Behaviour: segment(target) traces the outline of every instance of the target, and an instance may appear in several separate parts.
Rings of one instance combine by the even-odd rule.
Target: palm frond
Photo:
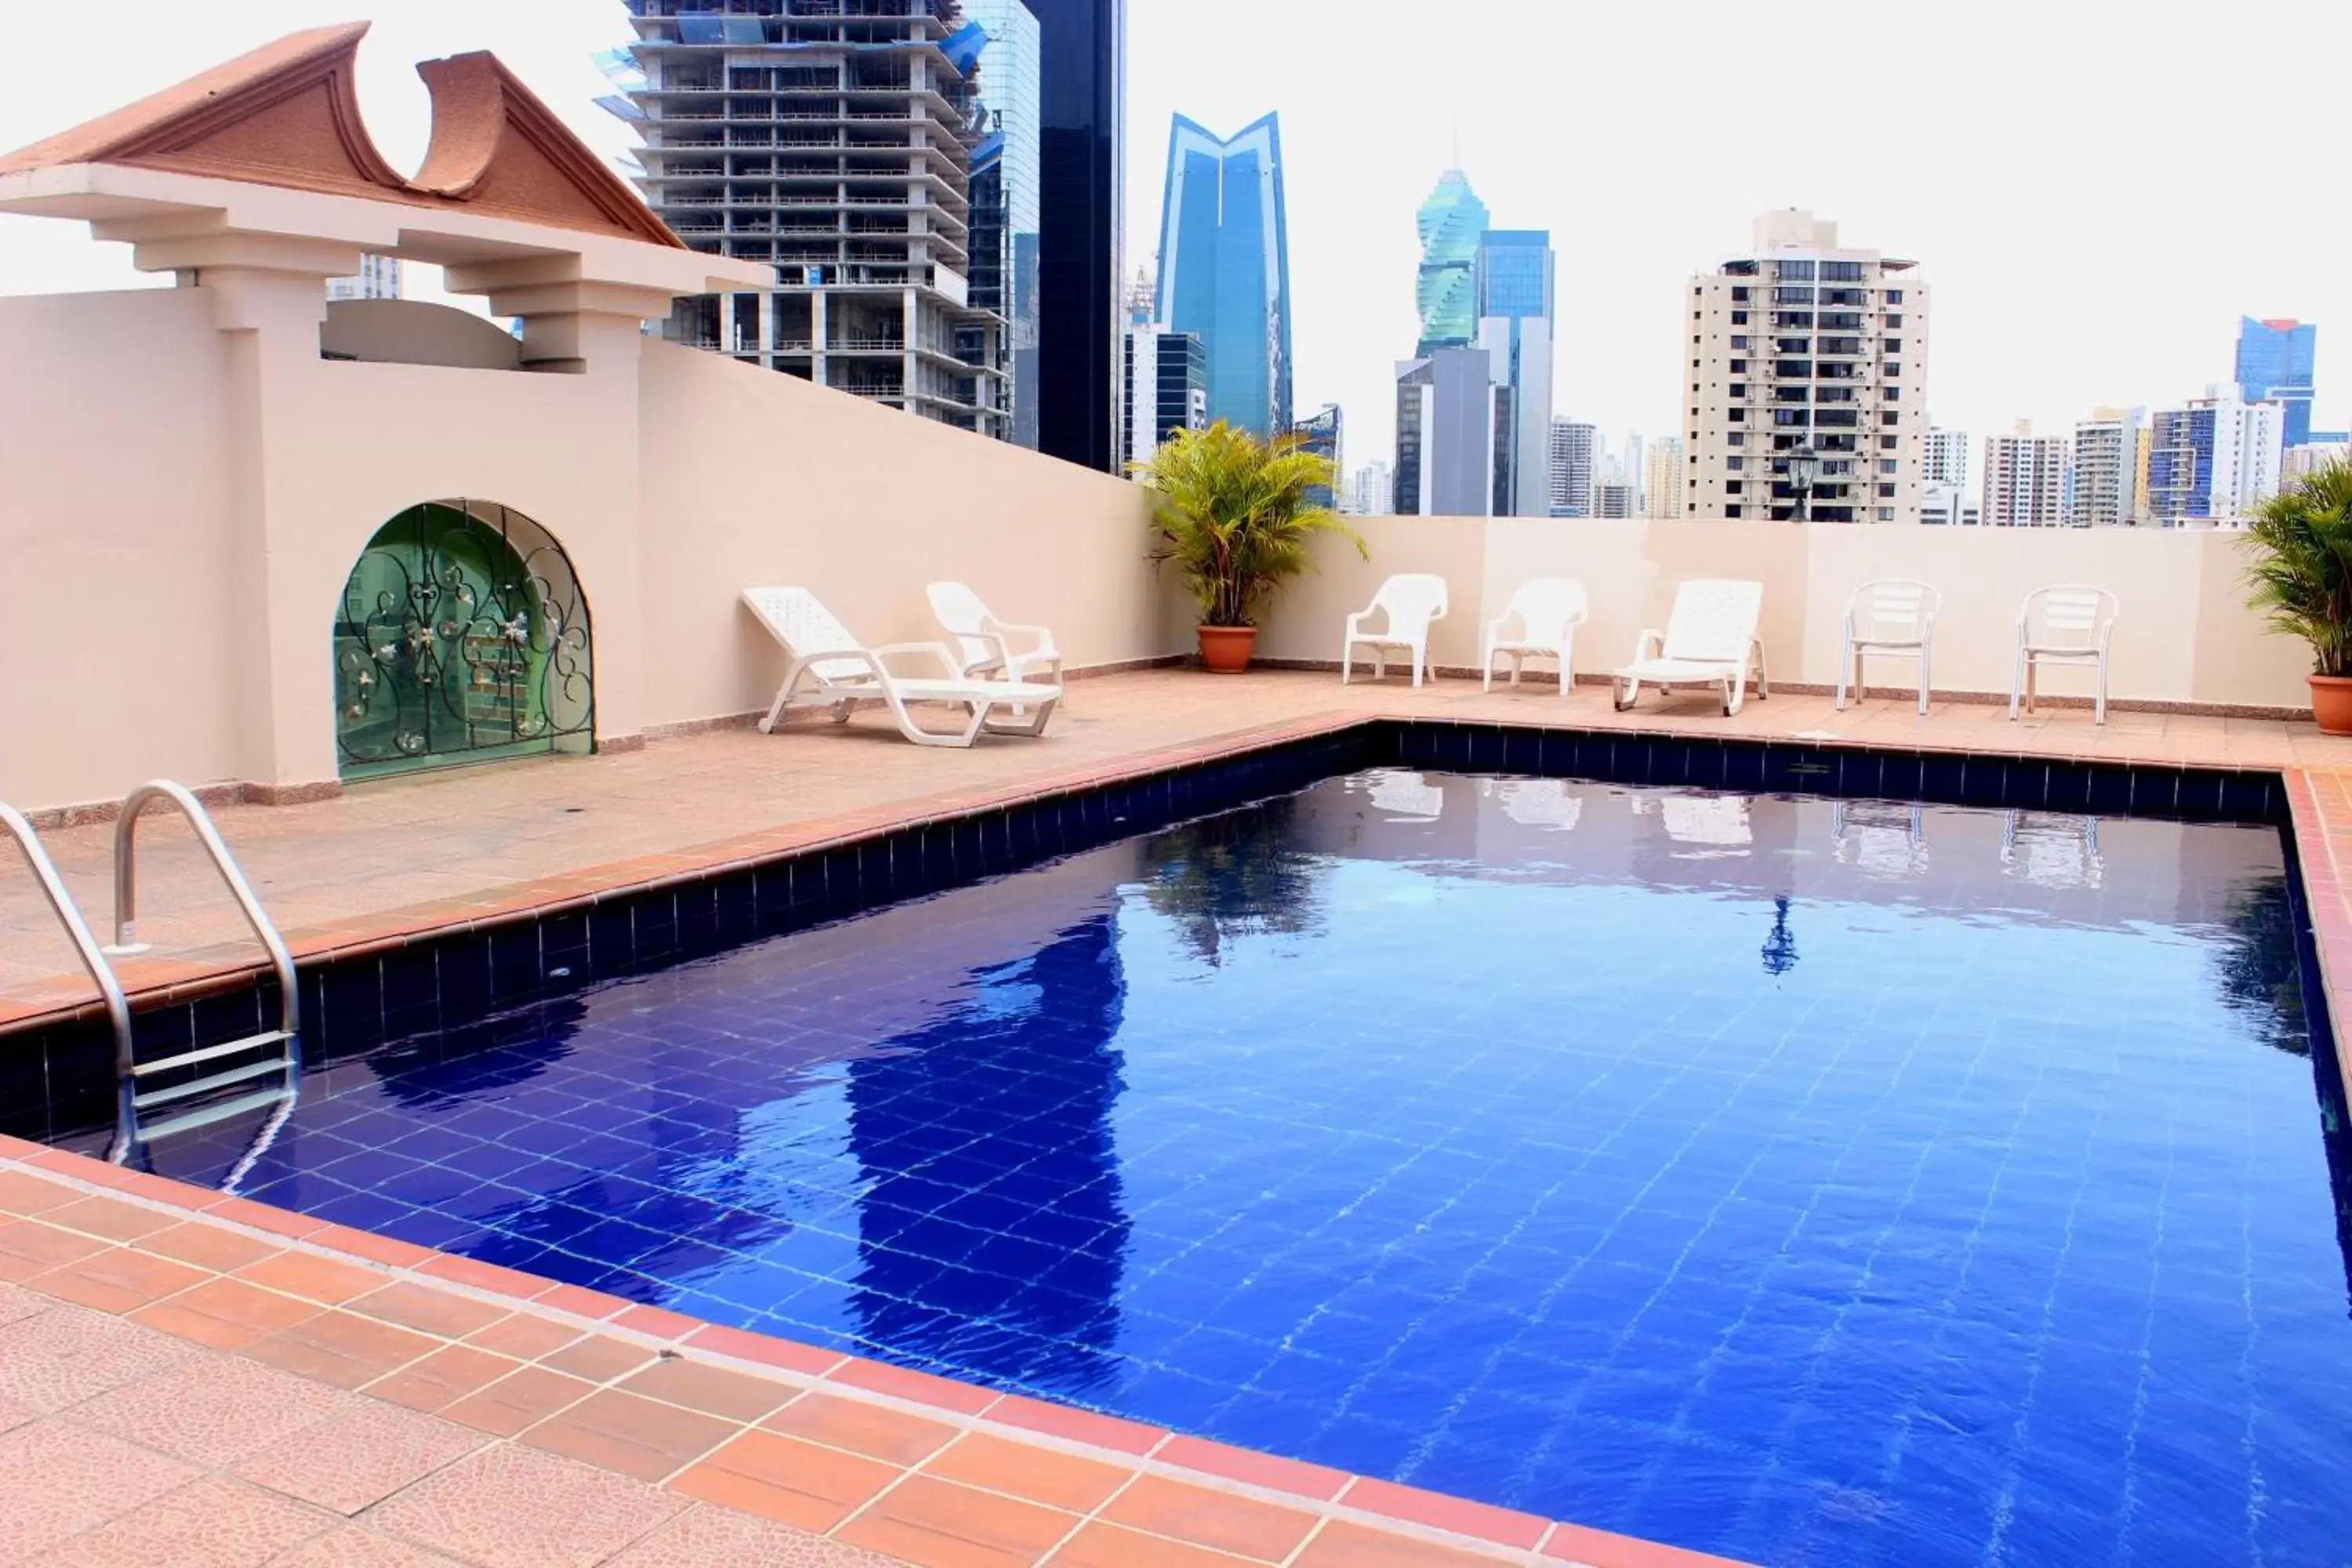
[[[2261,504],[2251,520],[2244,543],[2252,557],[2246,568],[2250,607],[2263,611],[2274,629],[2302,638],[2313,647],[2315,673],[2326,676],[2352,675],[2352,462],[2338,458]]]
[[[1294,434],[1262,439],[1221,420],[1203,430],[1174,430],[1150,462],[1129,466],[1160,498],[1154,515],[1160,539],[1151,558],[1173,563],[1188,583],[1206,626],[1251,626],[1274,589],[1310,565],[1309,542],[1317,532],[1339,532],[1368,560],[1365,542],[1332,510],[1308,503],[1309,493],[1337,484],[1336,467]]]

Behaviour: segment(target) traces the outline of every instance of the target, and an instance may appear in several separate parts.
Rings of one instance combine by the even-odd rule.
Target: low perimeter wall
[[[1629,658],[1642,627],[1663,626],[1676,582],[1706,575],[1754,579],[1766,585],[1761,635],[1772,679],[1792,685],[1832,686],[1838,678],[1841,616],[1853,589],[1876,576],[1916,576],[1943,595],[1935,637],[1934,684],[1939,691],[2007,694],[2011,685],[2019,603],[2032,588],[2063,582],[2104,585],[2120,597],[2110,690],[2115,699],[2152,704],[2306,711],[2309,650],[2299,641],[2274,634],[2245,603],[2243,535],[2222,531],[2141,530],[2011,530],[1695,521],[1374,517],[1351,519],[1370,550],[1366,563],[1339,539],[1318,542],[1315,571],[1288,586],[1263,627],[1257,651],[1268,659],[1337,662],[1345,615],[1367,605],[1381,578],[1392,572],[1434,571],[1450,583],[1451,614],[1434,628],[1432,655],[1441,667],[1475,667],[1486,621],[1500,614],[1518,583],[1538,575],[1580,578],[1591,600],[1591,618],[1577,638],[1579,673],[1601,674]],[[2044,670],[2043,691],[2088,695],[2092,679],[2087,668]],[[1916,678],[1907,661],[1874,664],[1873,683],[1900,684]]]

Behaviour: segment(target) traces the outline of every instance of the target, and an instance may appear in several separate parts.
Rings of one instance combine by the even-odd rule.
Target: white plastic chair
[[[866,647],[861,643],[805,587],[771,586],[744,589],[741,598],[789,656],[788,672],[759,729],[771,733],[805,680],[814,690],[800,706],[830,706],[835,723],[845,723],[859,700],[880,700],[888,709],[901,733],[918,744],[968,747],[981,732],[1040,736],[1063,692],[1057,684],[972,679],[961,674],[954,653],[937,641]],[[960,731],[940,731],[922,729],[908,710],[914,702],[940,703],[967,710],[970,721]],[[892,656],[930,656],[945,672],[941,678],[910,678],[892,672],[887,661]],[[1022,716],[1020,722],[1002,722],[992,716],[1001,707]]]
[[[1444,577],[1431,574],[1401,574],[1387,577],[1366,609],[1347,616],[1342,658],[1343,685],[1351,679],[1353,652],[1360,647],[1370,648],[1376,680],[1385,677],[1385,659],[1391,649],[1410,653],[1414,688],[1423,685],[1427,664],[1427,644],[1430,626],[1448,613],[1448,590]],[[1381,628],[1375,632],[1366,625],[1377,615],[1385,616]]]
[[[1529,656],[1557,660],[1561,698],[1571,695],[1573,684],[1573,637],[1576,627],[1589,617],[1587,591],[1580,581],[1570,579],[1534,579],[1523,582],[1514,593],[1502,616],[1487,624],[1482,653],[1482,690],[1490,691],[1497,657],[1510,660],[1509,686],[1517,688],[1525,661]],[[1516,621],[1516,635],[1506,636]]]
[[[929,584],[926,593],[936,617],[950,637],[949,645],[961,673],[970,678],[995,673],[1003,679],[1018,681],[1038,675],[1057,685],[1062,676],[1062,658],[1047,627],[1004,623],[994,616],[972,589],[958,581]]]
[[[1929,704],[1931,641],[1935,619],[1940,609],[1940,592],[1916,578],[1885,578],[1864,583],[1851,595],[1843,617],[1840,678],[1834,706],[1841,712],[1847,707],[1849,686],[1857,696],[1865,691],[1864,657],[1914,658],[1918,661],[1917,713],[1927,715]]]
[[[2021,704],[2026,711],[2033,710],[2038,667],[2045,663],[2096,666],[2095,722],[2104,724],[2106,714],[2111,640],[2114,623],[2119,613],[2119,599],[2110,591],[2092,585],[2061,584],[2038,588],[2026,595],[2016,622],[2016,660],[2009,717],[2017,720]]]
[[[1769,697],[1763,650],[1757,634],[1763,590],[1761,583],[1738,580],[1693,580],[1679,584],[1665,630],[1644,629],[1640,635],[1633,661],[1615,673],[1622,687],[1614,702],[1619,712],[1633,707],[1644,683],[1661,686],[1711,685],[1720,689],[1725,716],[1736,715],[1742,706],[1751,665],[1759,700]]]

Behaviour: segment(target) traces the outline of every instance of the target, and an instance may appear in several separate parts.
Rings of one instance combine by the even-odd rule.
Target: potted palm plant
[[[1198,642],[1202,663],[1211,672],[1239,673],[1249,665],[1258,616],[1275,588],[1307,567],[1310,536],[1325,531],[1340,533],[1368,560],[1364,541],[1312,496],[1336,484],[1335,465],[1291,434],[1263,439],[1221,420],[1203,430],[1173,430],[1150,461],[1129,465],[1145,486],[1159,493],[1154,516],[1159,541],[1151,558],[1176,563],[1199,605]]]
[[[2339,459],[2307,476],[2258,506],[2250,522],[2247,543],[2253,558],[2248,568],[2251,606],[2263,610],[2274,628],[2303,638],[2313,649],[2315,664],[2309,681],[2315,715],[2323,734],[2352,735],[2352,463]]]

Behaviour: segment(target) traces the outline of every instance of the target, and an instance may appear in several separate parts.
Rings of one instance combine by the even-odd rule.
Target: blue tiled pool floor
[[[316,1071],[290,1123],[240,1189],[265,1201],[701,1315],[1105,1409],[1240,1444],[1706,1550],[1776,1563],[2339,1563],[2352,1559],[2352,1325],[2275,831],[1384,771],[422,1039]],[[164,1173],[217,1179],[237,1151],[231,1134],[159,1152]]]

